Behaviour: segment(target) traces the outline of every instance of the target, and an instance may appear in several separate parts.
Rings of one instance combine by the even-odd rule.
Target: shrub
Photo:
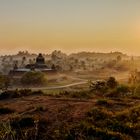
[[[108,105],[108,103],[106,99],[100,99],[95,103],[98,105]]]
[[[95,108],[93,109],[88,112],[87,111],[87,116],[90,117],[91,117],[96,121],[103,120],[110,117],[110,113],[109,115],[106,111]]]
[[[119,97],[128,95],[129,92],[130,94],[130,88],[128,86],[124,85],[118,85],[115,89],[109,90],[108,89],[108,94],[107,92],[106,97]]]
[[[86,91],[64,91],[59,93],[59,95],[68,97],[73,98],[85,99],[89,99],[92,95],[90,91],[86,90],[88,91],[84,90]],[[58,96],[58,95],[57,94],[57,96]]]
[[[15,140],[15,131],[12,130],[9,122],[0,122],[0,140]]]
[[[35,123],[35,122],[34,118],[33,118],[29,116],[24,116],[26,117],[21,118],[23,117],[19,118],[17,118],[17,117],[12,119],[10,122],[11,123],[11,127],[14,129],[16,129],[28,127],[33,127]]]
[[[90,95],[88,91],[81,91],[79,92],[70,92],[70,97],[75,98],[86,98],[86,99],[90,98]]]
[[[113,131],[114,131],[127,134],[132,135],[134,134],[134,132],[133,128],[122,121],[123,120],[120,121],[116,119],[111,119],[113,120],[109,122],[108,120],[107,128]]]
[[[48,133],[48,121],[45,121],[47,120],[43,118],[39,119],[34,119],[34,118],[30,116],[27,116],[23,117],[18,117],[14,118],[7,122],[0,122],[0,140],[45,140],[50,139],[50,137]]]
[[[100,128],[92,126],[90,126],[86,128],[87,137],[88,136],[93,136],[97,138],[101,138],[103,140],[127,140],[125,139],[130,140],[131,140],[131,137],[127,136],[124,134],[122,134],[120,133],[107,130],[104,130]]]
[[[124,85],[119,85],[116,89],[117,92],[120,93],[125,94],[129,92],[130,92],[130,90],[128,86]]]
[[[8,99],[13,98],[19,98],[24,96],[35,95],[43,95],[43,92],[39,90],[40,91],[33,91],[30,89],[23,89],[19,90],[9,90],[5,91],[0,94],[0,100]]]
[[[137,106],[128,110],[124,111],[121,112],[116,115],[116,119],[119,121],[128,122],[135,123],[139,123],[140,110],[140,106]]]
[[[9,92],[5,91],[7,92],[2,92],[0,95],[0,100],[6,99],[10,98],[10,96]]]
[[[0,100],[12,98],[18,98],[22,96],[19,90],[9,90],[2,92],[0,95]]]
[[[43,106],[37,106],[35,109],[35,111],[41,111],[41,112],[46,110],[47,109]]]
[[[34,95],[43,95],[44,94],[43,91],[39,90],[37,91],[32,91],[31,94]]]
[[[32,90],[30,89],[23,89],[19,90],[20,95],[23,96],[27,96],[32,94]]]
[[[6,107],[0,107],[0,114],[7,114],[14,113],[14,110],[11,109]]]
[[[71,129],[69,134],[66,138],[67,140],[72,139],[72,140],[77,139],[82,139],[86,138],[90,140],[91,139],[107,140],[133,140],[131,139],[133,138],[128,135],[117,132],[112,131],[107,129],[100,128],[90,124],[83,122],[82,123],[72,128]]]

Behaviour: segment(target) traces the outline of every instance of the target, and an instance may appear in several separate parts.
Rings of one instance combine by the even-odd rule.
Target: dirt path
[[[42,87],[30,87],[30,89],[35,90],[49,90],[58,89],[62,89],[71,87],[81,85],[87,84],[88,82],[88,80],[85,80],[77,78],[72,78],[75,79],[82,80],[79,82],[77,82],[65,85],[59,86],[54,86],[46,87],[48,86]],[[23,89],[23,87],[13,87],[8,89],[11,89],[9,90]]]

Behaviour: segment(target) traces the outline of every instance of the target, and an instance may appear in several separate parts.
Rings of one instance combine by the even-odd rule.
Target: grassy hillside
[[[25,90],[7,91],[0,95],[0,139],[5,140],[56,140],[139,140],[140,136],[140,99],[137,91],[137,95],[131,94],[111,92],[101,93],[89,89],[84,90],[80,91],[73,91],[65,90],[57,92],[51,95],[49,91],[44,92],[38,91]],[[112,96],[112,94],[117,94],[117,96]],[[125,92],[127,90],[121,90]]]

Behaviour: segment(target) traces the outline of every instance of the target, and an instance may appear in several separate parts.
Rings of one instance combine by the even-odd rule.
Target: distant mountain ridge
[[[116,56],[121,56],[122,58],[126,58],[130,57],[126,54],[121,53],[123,52],[112,52],[108,53],[94,52],[80,52],[78,53],[74,53],[70,54],[70,57],[87,58],[86,57],[103,58],[113,58],[111,59],[118,57]]]

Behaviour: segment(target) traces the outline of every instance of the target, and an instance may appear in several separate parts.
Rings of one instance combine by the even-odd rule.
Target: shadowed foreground
[[[0,139],[5,140],[20,140],[18,139],[25,140],[73,140],[93,140],[91,139],[100,140],[139,140],[140,136],[140,99],[138,98],[134,99],[134,97],[125,97],[115,98],[103,97],[100,95],[95,95],[90,91],[85,91],[86,94],[74,93],[78,95],[72,95],[68,92],[62,94],[56,95],[45,95],[41,92],[30,92],[30,94],[25,94],[29,90],[23,92],[18,96],[12,96],[8,99],[1,98],[0,105],[0,118],[1,122],[0,127]],[[85,96],[88,94],[92,96]],[[24,96],[21,95],[24,94]]]

